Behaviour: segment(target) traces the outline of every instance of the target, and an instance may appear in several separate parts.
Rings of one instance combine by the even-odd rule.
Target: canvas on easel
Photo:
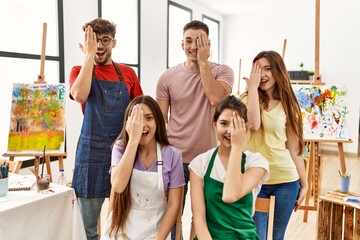
[[[45,144],[48,152],[64,152],[65,132],[65,88],[64,84],[30,84],[14,83],[13,87],[11,108],[10,127],[8,142],[8,153],[37,153],[42,151]]]
[[[347,122],[346,120],[349,113],[347,94],[347,90],[346,86],[324,85],[293,85],[294,90],[302,112],[303,118],[303,126],[304,138],[327,139],[349,139],[349,134]]]

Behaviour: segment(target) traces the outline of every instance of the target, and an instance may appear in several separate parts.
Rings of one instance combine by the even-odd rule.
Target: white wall
[[[69,79],[71,68],[76,65],[82,65],[84,59],[82,54],[78,47],[78,43],[83,43],[84,35],[82,29],[83,24],[97,17],[97,0],[80,0],[76,1],[70,0],[64,0],[64,41],[65,53],[64,51],[65,59],[65,81],[68,93],[69,83]],[[66,139],[67,157],[64,161],[65,169],[67,180],[71,180],[72,176],[72,170],[74,165],[75,153],[82,122],[83,115],[82,114],[80,104],[71,100],[68,96],[66,104]],[[52,164],[52,172],[56,173],[57,164]],[[79,9],[83,9],[80,12]]]
[[[262,50],[275,50],[282,54],[284,38],[288,39],[285,54],[285,60],[288,70],[300,70],[299,64],[303,61],[305,70],[314,70],[315,52],[315,5],[313,0],[294,3],[285,10],[281,8],[265,9],[238,16],[227,16],[224,20],[226,26],[224,34],[224,62],[228,63],[234,70],[236,77],[239,72],[239,61],[241,57],[241,78],[249,75],[253,58]],[[348,121],[350,128],[350,136],[353,141],[353,144],[344,144],[344,151],[358,154],[359,112],[360,97],[358,93],[360,79],[358,61],[360,54],[360,14],[360,2],[356,0],[348,0],[340,3],[336,1],[321,1],[320,14],[320,73],[325,84],[347,85],[350,102],[349,106],[350,110]],[[232,92],[236,94],[238,87],[238,78]],[[241,91],[245,86],[245,82],[241,79],[240,84]],[[330,150],[336,150],[335,145],[325,146]]]

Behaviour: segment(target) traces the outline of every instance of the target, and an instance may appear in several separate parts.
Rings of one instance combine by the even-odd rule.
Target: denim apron
[[[119,134],[122,129],[125,110],[131,100],[122,74],[118,66],[113,61],[113,64],[117,72],[120,81],[106,81],[95,78],[93,74],[90,93],[85,104],[83,123],[76,151],[74,175],[72,185],[76,192],[77,197],[88,198],[98,198],[109,197],[111,188],[109,171],[111,163],[111,146]]]
[[[223,183],[211,178],[210,175],[218,149],[217,147],[212,155],[212,156],[204,178],[204,192],[206,208],[206,220],[209,231],[214,240],[236,239],[239,240],[257,240],[259,239],[256,233],[256,227],[252,218],[253,199],[252,192],[249,193],[234,203],[226,203],[222,201]],[[243,174],[245,171],[245,166],[246,156],[243,152],[242,157],[242,163],[241,170]]]

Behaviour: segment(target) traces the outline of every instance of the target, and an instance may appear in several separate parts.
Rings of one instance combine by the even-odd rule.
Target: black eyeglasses
[[[97,39],[98,42],[101,41],[102,45],[105,46],[109,45],[112,40],[114,40],[114,38],[104,37],[100,39]]]

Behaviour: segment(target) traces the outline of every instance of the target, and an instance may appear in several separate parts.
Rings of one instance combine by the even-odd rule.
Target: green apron
[[[253,197],[251,192],[234,203],[226,203],[222,201],[223,183],[209,177],[213,167],[214,161],[218,151],[217,147],[212,155],[212,156],[204,178],[204,192],[206,208],[206,217],[207,225],[213,240],[223,240],[227,239],[236,240],[258,240],[259,238],[256,232],[256,227],[252,218]],[[243,152],[242,157],[242,163],[241,170],[244,174],[245,168],[246,156]]]

